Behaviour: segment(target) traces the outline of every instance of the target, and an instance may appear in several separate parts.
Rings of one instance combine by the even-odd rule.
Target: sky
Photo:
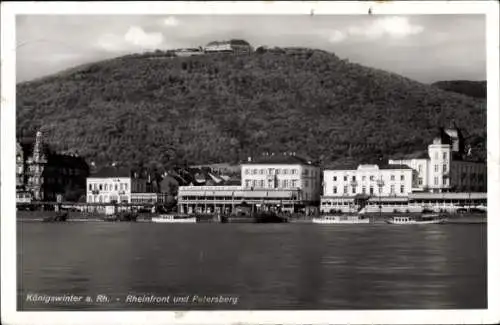
[[[245,39],[255,47],[262,45],[283,47],[290,46],[310,47],[335,53],[340,58],[364,65],[397,73],[424,83],[442,80],[486,80],[486,34],[485,17],[481,15],[417,15],[395,16],[371,15],[173,15],[17,15],[16,20],[16,68],[17,82],[31,80],[82,64],[124,55],[146,51],[202,46],[213,40]]]

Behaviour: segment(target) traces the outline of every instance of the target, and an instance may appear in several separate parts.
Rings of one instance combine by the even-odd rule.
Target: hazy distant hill
[[[441,81],[433,83],[432,85],[444,90],[458,93],[477,98],[486,99],[487,91],[487,81],[478,81],[456,80],[451,81]]]
[[[180,58],[164,57],[162,51],[144,55],[134,55],[89,65],[39,80],[17,84],[17,135],[31,135],[41,124],[55,149],[75,147],[89,159],[98,161],[149,162],[156,164],[170,162],[207,163],[232,160],[263,152],[293,152],[326,161],[340,160],[367,160],[394,153],[426,148],[436,127],[441,124],[448,126],[453,119],[468,132],[475,147],[484,145],[486,138],[486,101],[444,91],[391,73],[351,63],[325,51],[294,48],[261,51],[247,55],[236,56],[223,54]]]

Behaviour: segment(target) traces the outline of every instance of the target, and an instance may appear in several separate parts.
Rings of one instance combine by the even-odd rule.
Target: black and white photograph
[[[498,252],[499,137],[498,76],[498,1],[458,2],[318,2],[90,3],[2,3],[1,215],[2,229],[2,306],[5,324],[32,324],[143,323],[149,312],[165,312],[165,317],[154,316],[152,323],[275,323],[493,323],[498,321]],[[88,319],[93,311],[106,316]]]

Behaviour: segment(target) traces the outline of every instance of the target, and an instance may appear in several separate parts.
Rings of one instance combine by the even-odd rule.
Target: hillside
[[[457,80],[452,80],[450,81],[439,81],[432,84],[432,85],[444,90],[449,91],[455,92],[461,94],[476,98],[486,99],[487,89],[487,81],[479,81]]]
[[[437,126],[448,126],[453,118],[459,126],[465,128],[475,148],[484,146],[486,138],[486,101],[444,91],[397,75],[351,63],[325,51],[304,49],[277,49],[238,56],[220,54],[180,58],[164,57],[161,53],[134,55],[93,64],[42,79],[17,85],[17,131],[19,137],[31,136],[40,125],[56,150],[75,148],[90,161],[102,162],[119,161],[126,165],[143,162],[157,165],[179,163],[209,163],[235,160],[264,152],[293,152],[328,162],[338,160],[358,160],[367,161],[371,158],[426,148]]]

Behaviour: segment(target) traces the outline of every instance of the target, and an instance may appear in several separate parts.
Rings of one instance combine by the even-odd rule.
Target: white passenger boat
[[[441,224],[445,222],[446,221],[446,217],[438,214],[428,214],[430,215],[410,216],[399,216],[391,217],[390,219],[386,220],[387,223],[392,224]]]
[[[313,223],[320,224],[365,224],[370,223],[370,219],[363,216],[355,215],[326,215],[319,217],[311,219]]]
[[[167,215],[163,214],[165,215],[160,215],[152,217],[150,221],[157,223],[196,223],[197,221],[196,217],[193,217],[181,215]]]

